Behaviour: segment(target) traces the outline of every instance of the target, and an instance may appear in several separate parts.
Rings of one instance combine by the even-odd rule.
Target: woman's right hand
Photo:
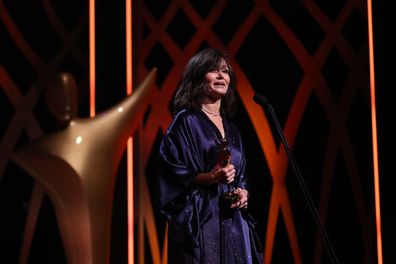
[[[211,172],[203,173],[199,173],[195,179],[196,184],[209,185],[220,183],[223,183],[228,184],[233,182],[235,178],[236,172],[234,166],[235,165],[229,164],[227,166],[223,167],[215,167]]]
[[[225,184],[229,184],[233,182],[235,178],[236,172],[234,165],[230,164],[226,165],[228,166],[217,168],[215,167],[212,171],[213,174],[214,172],[214,176],[212,176],[216,179],[216,183],[220,182]]]

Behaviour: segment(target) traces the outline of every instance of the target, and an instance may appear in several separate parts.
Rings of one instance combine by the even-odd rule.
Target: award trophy
[[[223,138],[220,142],[221,146],[219,154],[218,163],[222,168],[226,167],[227,165],[231,163],[231,154],[227,147],[228,143],[227,139]],[[236,202],[239,198],[239,196],[234,193],[231,189],[231,185],[229,184],[228,183],[227,188],[228,190],[223,192],[220,199],[220,203],[222,204],[224,209],[229,210],[231,205],[232,204]]]

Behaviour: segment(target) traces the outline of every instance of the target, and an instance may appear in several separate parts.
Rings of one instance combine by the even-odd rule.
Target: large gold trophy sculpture
[[[73,78],[68,74],[61,74],[53,87],[53,91],[47,94],[49,108],[54,116],[62,123],[63,129],[51,134],[45,135],[13,153],[11,158],[41,185],[53,204],[55,211],[61,235],[67,262],[71,264],[96,264],[109,262],[111,221],[114,186],[117,169],[128,139],[140,123],[149,102],[149,96],[153,88],[157,69],[153,69],[132,95],[127,97],[119,103],[108,110],[99,114],[93,118],[76,118],[76,89]]]

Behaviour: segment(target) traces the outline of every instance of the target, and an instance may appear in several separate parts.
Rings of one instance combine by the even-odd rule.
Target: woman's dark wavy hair
[[[205,74],[217,67],[218,68],[222,59],[224,59],[229,69],[230,82],[228,90],[226,94],[222,99],[221,104],[221,114],[227,116],[232,116],[236,109],[236,104],[235,91],[237,83],[236,76],[229,62],[229,58],[227,54],[212,48],[207,48],[194,55],[189,61],[185,67],[181,82],[175,95],[173,102],[173,112],[176,113],[183,109],[200,109],[201,107],[200,102],[205,93],[206,89]]]

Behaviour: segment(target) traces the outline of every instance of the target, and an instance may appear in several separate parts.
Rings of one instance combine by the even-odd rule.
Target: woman
[[[180,86],[175,96],[174,103],[175,116],[162,141],[159,155],[160,159],[159,198],[161,212],[166,216],[169,225],[168,234],[168,263],[221,263],[225,264],[240,263],[262,263],[262,252],[259,240],[256,234],[253,222],[246,210],[248,203],[247,183],[245,174],[245,159],[240,132],[236,126],[228,122],[227,118],[232,112],[235,102],[234,92],[236,87],[236,77],[225,54],[217,50],[209,48],[194,55],[186,65]]]

